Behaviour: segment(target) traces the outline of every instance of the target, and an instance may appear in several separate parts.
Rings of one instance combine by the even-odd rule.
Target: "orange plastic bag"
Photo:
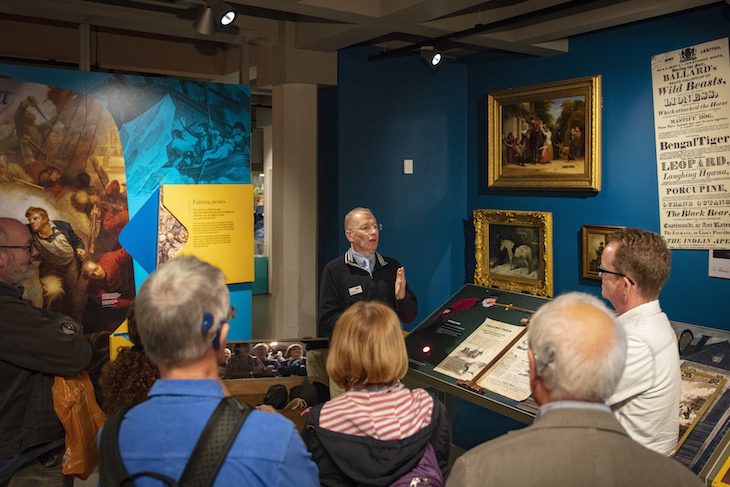
[[[65,429],[65,448],[62,470],[65,475],[74,475],[85,481],[98,465],[97,434],[107,418],[96,402],[93,385],[87,372],[83,371],[71,377],[56,377],[52,388],[52,392],[55,412]]]

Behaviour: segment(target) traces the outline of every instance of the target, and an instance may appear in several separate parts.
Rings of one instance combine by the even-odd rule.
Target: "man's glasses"
[[[27,251],[28,253],[32,253],[33,247],[33,243],[29,243],[31,244],[20,246],[6,246],[4,245],[0,246],[0,248],[10,248],[23,249]]]
[[[383,224],[376,224],[374,225],[366,225],[356,229],[352,229],[355,230],[360,231],[365,233],[369,233],[372,231],[382,231],[383,226],[381,225]]]
[[[602,273],[603,274],[610,274],[619,276],[624,277],[626,277],[632,285],[635,285],[634,281],[630,278],[624,274],[606,270],[602,268],[599,267],[597,270],[599,277],[603,277]]]

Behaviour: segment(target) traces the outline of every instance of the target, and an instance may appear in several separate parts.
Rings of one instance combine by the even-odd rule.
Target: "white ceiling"
[[[384,57],[415,53],[421,45],[440,39],[438,46],[449,56],[466,62],[474,53],[481,56],[506,52],[542,56],[567,51],[567,39],[571,36],[678,12],[717,2],[717,0],[494,0],[228,0],[240,13],[234,28],[220,31],[207,39],[239,45],[243,42],[268,47],[286,43],[286,47],[311,51],[332,52],[354,45],[374,45],[384,48]],[[76,23],[191,39],[204,37],[192,30],[192,23],[200,11],[204,0],[0,0],[0,14]],[[469,33],[484,26],[485,32]]]

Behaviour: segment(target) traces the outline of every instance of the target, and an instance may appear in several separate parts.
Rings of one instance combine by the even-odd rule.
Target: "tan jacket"
[[[476,447],[460,457],[454,466],[445,487],[468,486],[513,486],[569,487],[640,486],[644,487],[697,486],[704,485],[696,475],[672,458],[667,458],[633,441],[611,413],[597,410],[574,408],[561,408],[548,411],[529,427],[514,431]]]

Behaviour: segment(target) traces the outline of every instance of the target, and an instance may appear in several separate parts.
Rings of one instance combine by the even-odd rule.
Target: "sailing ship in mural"
[[[124,148],[130,197],[148,198],[161,184],[225,184],[248,183],[250,179],[250,97],[247,86],[123,75],[114,75],[89,92],[105,103],[117,122]]]

